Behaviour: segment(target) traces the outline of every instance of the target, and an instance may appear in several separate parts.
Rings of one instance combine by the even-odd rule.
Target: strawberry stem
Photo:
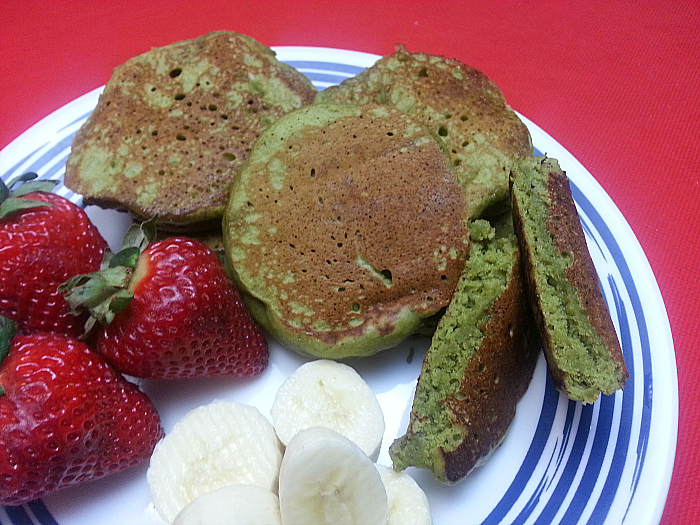
[[[66,301],[75,314],[86,310],[90,313],[83,336],[87,336],[97,322],[103,325],[111,323],[115,316],[124,310],[134,298],[133,293],[128,290],[134,269],[142,253],[154,239],[156,234],[156,217],[139,224],[134,224],[127,232],[123,241],[123,248],[115,254],[109,252],[105,253],[105,258],[99,271],[72,277],[58,287],[58,291],[63,293]]]

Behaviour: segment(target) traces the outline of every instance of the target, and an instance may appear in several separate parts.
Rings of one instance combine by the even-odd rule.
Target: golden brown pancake
[[[407,113],[389,107],[328,104],[313,104],[282,117],[261,135],[233,186],[223,225],[227,259],[256,319],[286,345],[303,354],[331,358],[368,355],[393,346],[416,330],[423,320],[448,305],[468,251],[468,231],[463,193],[439,144],[423,126]]]
[[[371,67],[354,77],[319,93],[316,102],[339,102],[363,104],[373,103],[389,105],[408,112],[423,122],[434,134],[442,139],[454,170],[460,182],[464,186],[471,218],[478,217],[485,208],[503,198],[508,191],[510,166],[514,160],[530,156],[533,152],[529,132],[517,115],[506,103],[505,97],[496,84],[481,72],[454,59],[423,53],[410,53],[400,44],[394,53],[380,59]]]
[[[159,228],[172,230],[201,229],[220,221],[227,200],[231,182],[261,131],[283,114],[311,102],[317,90],[296,70],[276,60],[274,52],[249,37],[231,32],[215,32],[198,38],[154,49],[129,60],[115,69],[94,111],[76,135],[66,167],[65,183],[72,190],[83,195],[86,203],[129,210],[139,218],[159,217]]]

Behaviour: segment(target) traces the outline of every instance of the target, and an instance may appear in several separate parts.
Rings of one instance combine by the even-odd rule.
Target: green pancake
[[[410,115],[390,107],[316,103],[283,116],[262,134],[233,185],[223,224],[224,240],[229,265],[254,317],[282,343],[303,354],[327,358],[369,355],[393,346],[417,330],[424,320],[448,305],[468,251],[469,240],[464,197],[442,149],[428,131]]]
[[[231,182],[261,131],[285,113],[311,102],[317,92],[308,79],[291,67],[278,61],[273,51],[249,37],[231,32],[220,31],[152,50],[137,56],[116,67],[103,92],[94,111],[75,136],[66,168],[65,185],[83,196],[85,203],[128,210],[141,219],[159,216],[159,228],[173,231],[196,230],[219,225],[227,200]]]
[[[535,157],[516,164],[512,177],[512,201],[515,224],[523,255],[531,305],[539,328],[550,372],[555,384],[573,400],[592,403],[602,394],[611,394],[623,387],[629,376],[613,322],[601,291],[597,273],[590,255],[568,180],[555,158]]]
[[[395,440],[389,450],[395,470],[402,470],[410,466],[431,470],[438,480],[451,484],[462,480],[474,468],[483,462],[502,441],[514,417],[517,403],[526,390],[532,376],[539,349],[536,333],[527,307],[521,275],[518,245],[513,230],[511,216],[509,212],[492,227],[484,220],[477,220],[472,226],[472,242],[470,254],[451,303],[439,323],[424,361],[414,397],[408,428],[405,435]]]
[[[341,102],[363,104],[372,103],[389,105],[411,113],[443,140],[453,168],[465,190],[470,217],[475,218],[487,207],[503,198],[508,191],[510,166],[514,160],[531,156],[533,152],[529,132],[524,124],[507,104],[502,92],[494,82],[481,72],[454,59],[422,53],[412,53],[398,45],[394,53],[380,59],[372,66],[358,75],[319,93],[315,102]]]

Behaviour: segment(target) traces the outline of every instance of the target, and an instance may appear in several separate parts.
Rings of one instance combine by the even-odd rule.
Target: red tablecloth
[[[662,524],[696,523],[699,515],[700,429],[695,423],[700,397],[700,361],[694,353],[700,346],[698,311],[700,292],[700,57],[700,3],[693,1],[598,1],[578,2],[538,1],[450,1],[359,2],[268,0],[255,2],[180,0],[152,3],[139,0],[22,1],[3,0],[0,11],[0,148],[5,146],[26,129],[67,102],[106,82],[114,65],[151,48],[224,28],[248,34],[265,44],[337,47],[386,55],[399,41],[409,48],[457,58],[484,71],[499,84],[511,105],[554,137],[593,174],[623,213],[639,240],[655,274],[667,308],[674,339],[679,378],[680,412],[676,461]]]

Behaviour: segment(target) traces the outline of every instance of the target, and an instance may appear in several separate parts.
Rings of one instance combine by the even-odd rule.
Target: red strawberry
[[[18,187],[23,191],[10,196],[8,188],[0,181],[0,314],[12,319],[18,324],[18,333],[25,334],[37,331],[48,331],[78,336],[82,333],[87,316],[77,317],[69,313],[70,308],[56,287],[74,275],[99,270],[107,244],[82,209],[61,196],[51,193],[24,193],[38,183],[28,183]],[[20,179],[25,180],[37,175],[29,174]]]
[[[148,459],[163,432],[156,409],[146,395],[116,372],[82,342],[61,334],[44,333],[4,339],[5,350],[10,350],[0,364],[0,505],[17,505],[60,489],[120,471]]]
[[[94,339],[96,350],[119,371],[133,376],[152,379],[221,376],[253,376],[263,371],[268,362],[268,349],[263,333],[243,305],[238,293],[220,261],[211,249],[197,240],[175,237],[149,244],[140,256],[128,247],[112,259],[107,282],[117,289],[120,281],[128,281],[128,289],[134,296],[125,298],[122,290],[115,301],[111,299],[94,309],[95,316],[106,316],[108,324],[99,328]],[[67,284],[72,289],[67,296],[69,301],[89,303],[95,285],[90,279],[94,274]],[[132,275],[127,270],[132,263],[122,260],[125,252],[137,258]],[[130,300],[127,307],[115,315],[114,311],[122,308]]]

